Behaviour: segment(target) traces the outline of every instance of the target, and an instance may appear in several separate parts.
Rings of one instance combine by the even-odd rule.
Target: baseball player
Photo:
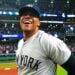
[[[31,5],[26,5],[28,6],[25,6],[21,8],[20,8],[19,12],[20,20],[20,26],[23,32],[23,39],[20,40],[18,44],[18,49],[16,53],[16,60],[18,67],[18,75],[56,75],[57,64],[61,65],[63,68],[67,70],[68,74],[69,75],[75,75],[75,58],[74,56],[64,42],[59,39],[52,36],[53,35],[48,34],[45,32],[39,29],[40,23],[40,14],[38,10],[39,9],[37,9]]]

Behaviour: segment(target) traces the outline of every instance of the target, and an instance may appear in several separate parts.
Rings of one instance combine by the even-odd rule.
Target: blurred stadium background
[[[62,39],[67,44],[71,51],[75,54],[75,0],[0,0],[0,65],[1,63],[0,68],[2,64],[2,63],[13,62],[15,62],[15,53],[17,49],[17,44],[19,40],[23,37],[22,32],[19,26],[19,16],[18,9],[23,6],[27,4],[32,4],[39,7],[41,14],[40,12],[41,19],[40,17],[41,23],[40,29],[41,29],[49,33],[58,38]],[[60,74],[63,75],[67,75],[65,74]],[[59,72],[61,72],[60,70]],[[11,75],[10,73],[9,75]],[[59,73],[58,75],[60,75]]]

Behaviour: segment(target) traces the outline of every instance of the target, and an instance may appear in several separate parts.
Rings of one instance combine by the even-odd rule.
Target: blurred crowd
[[[9,24],[5,23],[5,24],[0,25],[0,35],[1,33],[4,34],[16,34],[21,32],[21,31],[18,24],[11,23],[13,24],[9,23],[11,24]]]
[[[15,53],[15,52],[17,48],[17,44],[1,44],[0,47],[0,53],[7,53],[5,54],[11,53]]]
[[[75,52],[75,43],[70,43],[68,46],[72,52]]]
[[[10,44],[0,44],[0,53],[4,53],[8,54],[11,53],[15,53],[17,49],[17,43],[13,43],[15,44],[12,43]],[[71,51],[75,54],[75,43],[67,43],[68,46]]]
[[[0,25],[0,34],[18,34],[18,33],[22,33],[21,29],[20,29],[19,24],[15,24],[15,23],[2,23],[2,25]],[[17,43],[18,41],[16,41],[17,40],[17,38],[15,39],[13,38],[15,42],[14,43],[12,43],[13,42],[11,38],[8,38],[9,43],[2,43],[0,42],[0,53],[7,53],[8,54],[8,53],[15,53],[16,50],[17,48]],[[61,32],[60,30],[62,30],[62,27],[60,27],[61,25],[58,26],[58,25],[49,25],[48,27],[47,25],[41,25],[41,26],[47,26],[47,30],[46,27],[41,27],[42,30],[46,31],[46,32],[49,32],[50,31],[51,34],[52,34],[51,31],[54,33],[59,29],[60,29],[59,32]],[[69,39],[69,40],[67,40],[68,41],[67,44],[71,51],[75,53],[75,42],[74,42],[75,40]],[[0,41],[3,40],[3,38],[0,38]],[[4,40],[4,42],[7,42],[7,40]],[[44,30],[43,28],[45,28]],[[51,28],[53,29],[51,30]],[[57,28],[56,30],[55,28]],[[70,42],[72,40],[72,42]],[[52,27],[52,26],[54,26]],[[61,37],[63,37],[61,36]],[[54,29],[54,30],[53,30]],[[53,31],[52,30],[53,30]],[[53,31],[54,31],[54,32]],[[62,34],[63,34],[63,33]],[[10,40],[11,40],[11,41]]]

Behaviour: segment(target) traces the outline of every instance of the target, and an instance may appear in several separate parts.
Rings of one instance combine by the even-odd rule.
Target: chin
[[[34,30],[22,30],[25,32],[32,32]]]

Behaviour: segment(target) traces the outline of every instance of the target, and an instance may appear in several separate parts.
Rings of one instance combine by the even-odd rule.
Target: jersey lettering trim
[[[31,57],[26,56],[28,55],[23,55],[19,56],[19,54],[16,58],[16,61],[19,67],[20,64],[20,67],[26,67],[31,68],[37,70],[38,70],[38,68],[41,63],[40,61],[35,59]]]

